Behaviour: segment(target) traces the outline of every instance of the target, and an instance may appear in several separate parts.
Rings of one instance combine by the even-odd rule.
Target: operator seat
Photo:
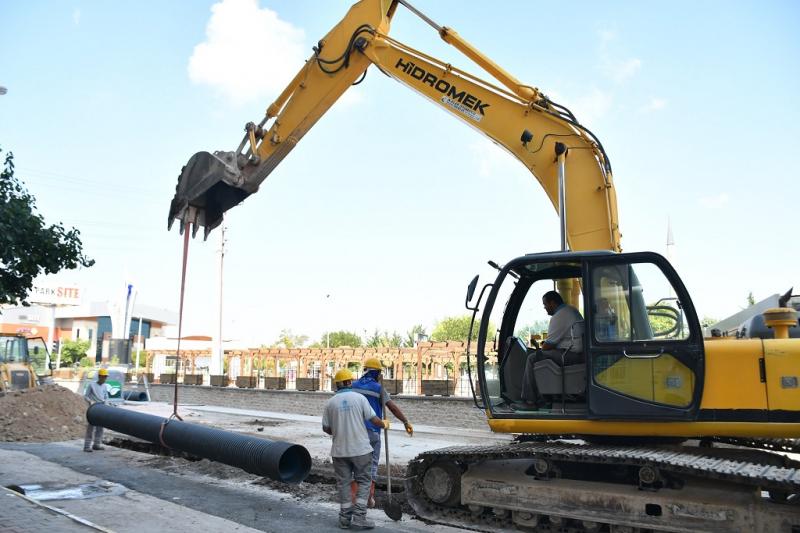
[[[534,373],[537,386],[539,393],[543,395],[551,395],[560,396],[563,394],[573,396],[579,396],[585,394],[586,386],[586,363],[580,363],[562,367],[557,363],[549,359],[545,359],[534,364]]]
[[[502,361],[502,384],[504,393],[503,397],[511,402],[517,402],[521,401],[522,387],[522,380],[528,355],[528,350],[524,343],[517,337],[512,336],[507,338],[505,345],[506,347]]]
[[[583,337],[585,330],[585,323],[581,320],[573,324],[570,330],[571,345],[561,353],[561,364],[549,359],[545,359],[534,363],[534,375],[538,391],[540,395],[567,396],[584,396],[586,389],[586,370],[585,355],[581,352],[572,351],[573,346],[582,346],[577,340]],[[579,353],[583,362],[566,365],[567,353],[571,354],[570,360],[578,359],[574,356]]]

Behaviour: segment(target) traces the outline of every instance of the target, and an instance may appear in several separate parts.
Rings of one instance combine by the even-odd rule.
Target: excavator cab
[[[0,334],[0,392],[31,388],[37,385],[39,375],[45,375],[49,369],[49,356],[45,342],[42,338],[29,338],[19,335]]]
[[[655,253],[557,252],[527,255],[515,259],[501,268],[496,280],[484,288],[488,295],[482,314],[477,349],[478,391],[486,391],[485,395],[476,396],[476,401],[493,419],[558,420],[695,420],[702,395],[704,364],[702,331],[689,295],[681,281],[666,259]],[[542,296],[553,289],[560,294],[565,304],[573,306],[580,314],[572,317],[567,336],[560,339],[555,349],[539,350],[532,339],[537,335],[546,340],[550,318],[543,307]],[[490,323],[500,323],[494,342],[488,338]],[[502,311],[496,304],[505,295],[507,302]]]

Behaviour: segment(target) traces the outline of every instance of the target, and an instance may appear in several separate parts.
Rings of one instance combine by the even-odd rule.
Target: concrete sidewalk
[[[143,531],[166,531],[183,532],[212,531],[235,531],[245,533],[258,531],[238,523],[214,516],[126,488],[123,493],[82,499],[65,499],[41,502],[99,526],[101,531],[113,531],[137,533]],[[0,449],[0,485],[4,486],[48,483],[46,484],[71,487],[104,479],[67,468],[22,451]],[[0,511],[0,532],[91,532],[99,529],[82,524],[14,495],[4,492]],[[86,460],[91,462],[93,458],[91,454],[84,454],[77,442],[65,447],[63,443],[44,444],[65,455],[66,450],[86,455]],[[114,469],[105,461],[115,455],[113,451],[105,457],[96,459],[98,474],[102,476],[104,470]],[[106,452],[95,452],[96,456],[106,455]]]
[[[0,530],[4,533],[36,533],[48,531],[55,531],[67,533],[83,533],[99,531],[95,528],[81,523],[29,500],[17,493],[8,489],[0,487]]]

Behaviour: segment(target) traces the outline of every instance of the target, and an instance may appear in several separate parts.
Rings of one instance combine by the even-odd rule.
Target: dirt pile
[[[9,392],[4,396],[0,396],[0,441],[12,442],[16,441],[43,442],[63,441],[83,437],[86,427],[85,414],[88,404],[82,397],[59,385],[49,384],[30,389]]]

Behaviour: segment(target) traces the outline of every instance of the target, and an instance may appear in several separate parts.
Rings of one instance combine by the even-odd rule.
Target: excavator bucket
[[[193,224],[193,237],[200,226],[204,226],[204,238],[222,222],[225,211],[237,205],[253,192],[244,188],[245,180],[236,164],[236,155],[232,152],[198,152],[192,156],[182,170],[177,183],[175,195],[171,203],[168,220],[168,230],[176,220],[181,221],[181,233],[187,222]]]

